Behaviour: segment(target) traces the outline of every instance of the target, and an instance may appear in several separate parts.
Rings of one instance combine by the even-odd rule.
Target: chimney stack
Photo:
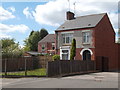
[[[67,14],[67,20],[71,20],[76,18],[74,16],[76,15],[72,12],[68,11]]]

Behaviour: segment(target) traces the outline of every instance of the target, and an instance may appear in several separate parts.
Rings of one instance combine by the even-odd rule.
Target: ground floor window
[[[68,60],[70,58],[68,57],[69,55],[68,56],[69,52],[68,50],[62,50],[62,60]]]
[[[60,48],[60,59],[63,60],[70,60],[70,47],[66,46],[64,46]]]

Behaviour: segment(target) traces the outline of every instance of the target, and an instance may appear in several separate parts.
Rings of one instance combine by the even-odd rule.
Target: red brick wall
[[[60,50],[58,48],[56,51],[57,56],[58,55],[60,55]]]
[[[43,53],[51,53],[47,50],[52,50],[52,43],[51,42],[49,43],[39,43],[38,46],[38,52]],[[42,44],[45,44],[45,51],[42,51]]]
[[[80,53],[83,48],[78,48],[77,47],[76,52],[75,60],[82,60],[82,55]],[[93,53],[91,57],[91,60],[95,60],[95,52],[94,48],[88,48],[91,49]],[[58,49],[57,54],[60,55],[60,50],[59,51]]]
[[[116,70],[117,66],[117,61],[115,47],[116,49],[115,40],[115,33],[111,24],[107,15],[104,16],[104,17],[99,23],[95,29],[95,53],[96,53],[95,57],[100,56],[108,57],[109,59],[109,70]]]
[[[39,43],[38,46],[38,52],[43,53],[47,53],[47,43]],[[45,51],[42,51],[42,45],[45,44]]]
[[[76,52],[75,60],[82,60],[82,55],[80,53],[83,48],[78,48],[77,47]],[[88,48],[91,49],[93,53],[91,57],[91,60],[95,60],[95,55],[94,57],[95,53],[94,48]]]
[[[47,43],[47,49],[47,53],[50,53],[48,50],[52,50],[52,43]]]

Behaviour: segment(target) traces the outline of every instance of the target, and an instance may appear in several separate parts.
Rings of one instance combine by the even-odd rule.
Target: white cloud
[[[0,7],[0,19],[1,21],[11,19],[16,17],[10,12],[6,10],[1,6]]]
[[[15,12],[17,10],[13,7],[9,7],[8,10],[12,10],[10,11]]]
[[[35,18],[36,22],[37,22],[41,24],[45,24],[54,26],[58,26],[61,22],[63,22],[64,19],[65,21],[65,13],[67,9],[67,5],[64,5],[68,2],[64,0],[58,0],[56,1],[50,1],[50,2],[43,5],[38,5],[35,10],[35,12],[33,12],[33,14]]]
[[[0,32],[0,39],[5,38],[12,38],[10,35]]]
[[[113,29],[114,27],[116,32],[118,29],[115,29],[118,28],[118,14],[116,13],[112,13],[108,14],[108,15],[113,26]]]
[[[88,0],[90,1],[82,0],[70,0],[70,9],[72,11],[74,12],[74,7],[73,3],[76,2],[75,11],[76,16],[81,16],[90,14],[103,13],[108,13],[110,17],[110,19],[115,28],[117,28],[118,23],[117,16],[116,18],[117,14],[118,13],[114,13],[118,11],[118,0],[99,0],[101,1],[93,0]],[[38,22],[40,24],[52,25],[53,26],[58,26],[66,20],[66,11],[70,10],[67,8],[69,7],[69,5],[68,0],[54,0],[56,1],[51,1],[43,5],[37,5],[35,11],[32,11],[34,17],[36,22]]]
[[[22,33],[25,33],[28,29],[29,31],[29,27],[23,24],[17,25],[11,25],[1,24],[0,22],[0,32],[5,33],[13,32],[18,31]]]
[[[32,14],[29,12],[29,7],[27,7],[23,10],[23,14],[28,18],[33,18]]]

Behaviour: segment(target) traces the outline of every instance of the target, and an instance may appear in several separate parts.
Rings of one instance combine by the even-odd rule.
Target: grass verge
[[[31,70],[27,71],[27,75],[31,76],[35,76],[33,75],[38,76],[45,76],[46,74],[46,69],[45,68],[41,68],[39,69]],[[7,75],[11,75],[24,76],[25,75],[25,71],[20,71],[18,72],[7,72]],[[5,73],[1,73],[0,75],[5,75]]]

